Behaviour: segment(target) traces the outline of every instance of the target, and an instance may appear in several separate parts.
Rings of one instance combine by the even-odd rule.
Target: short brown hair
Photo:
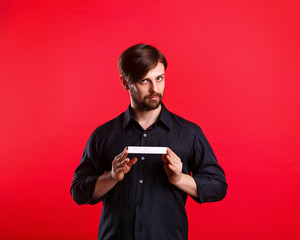
[[[136,82],[144,77],[152,68],[156,66],[158,62],[162,62],[166,70],[167,66],[167,62],[166,59],[162,53],[156,48],[150,45],[146,44],[137,44],[130,47],[123,52],[120,56],[118,63],[119,70],[121,75],[129,82]]]

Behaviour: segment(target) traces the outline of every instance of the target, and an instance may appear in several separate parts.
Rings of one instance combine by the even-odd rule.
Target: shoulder
[[[178,115],[171,112],[169,112],[170,119],[172,123],[172,129],[175,129],[180,131],[184,131],[189,134],[197,134],[202,133],[201,127],[195,123],[184,118]]]
[[[124,114],[124,112],[117,116],[117,117],[106,122],[99,126],[93,131],[92,136],[97,137],[95,138],[100,137],[106,136],[109,134],[116,131],[121,130],[123,122]]]

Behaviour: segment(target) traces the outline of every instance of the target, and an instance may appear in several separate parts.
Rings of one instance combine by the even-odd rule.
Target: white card
[[[128,146],[128,153],[141,154],[167,154],[167,147],[152,147],[136,146]]]

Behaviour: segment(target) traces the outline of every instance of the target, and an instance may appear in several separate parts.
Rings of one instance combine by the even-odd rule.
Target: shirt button
[[[143,181],[143,180],[139,180],[139,181],[142,185]]]
[[[142,155],[141,160],[145,160],[145,156],[144,158]]]
[[[142,135],[145,137],[147,137],[147,134],[145,133]]]

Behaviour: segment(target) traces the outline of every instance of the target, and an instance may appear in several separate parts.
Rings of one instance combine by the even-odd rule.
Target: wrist
[[[108,173],[110,174],[108,176],[110,180],[117,181],[116,176],[113,171],[109,171]]]
[[[112,171],[107,172],[110,174],[108,176],[110,180],[111,180],[117,183],[122,180],[122,178],[118,178],[118,177],[115,173],[115,172],[111,170]]]
[[[170,183],[176,186],[180,186],[180,185],[182,178],[182,173],[179,174],[175,176],[169,177],[169,179],[168,179]]]

